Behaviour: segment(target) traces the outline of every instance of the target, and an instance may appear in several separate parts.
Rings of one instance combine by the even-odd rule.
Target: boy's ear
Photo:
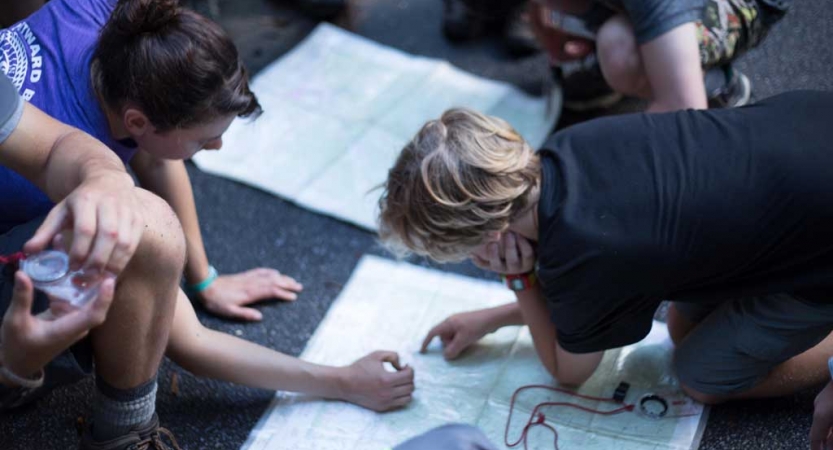
[[[144,135],[152,131],[153,127],[146,115],[141,111],[135,108],[127,108],[123,114],[123,118],[124,126],[131,135],[135,137]]]

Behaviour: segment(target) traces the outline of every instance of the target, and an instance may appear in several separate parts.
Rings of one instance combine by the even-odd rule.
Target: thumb
[[[12,317],[18,317],[31,315],[34,294],[33,293],[33,286],[29,277],[23,272],[23,271],[18,270],[15,275],[15,281],[12,302],[9,308]]]
[[[399,356],[397,353],[390,351],[381,351],[377,353],[377,356],[381,362],[388,362],[393,365],[396,370],[402,370]]]
[[[444,348],[443,355],[446,360],[452,360],[458,357],[467,346],[467,344],[461,338],[458,333]]]
[[[256,309],[252,308],[235,305],[229,305],[225,311],[223,311],[224,315],[230,318],[238,319],[252,322],[261,321],[263,317],[262,313]]]

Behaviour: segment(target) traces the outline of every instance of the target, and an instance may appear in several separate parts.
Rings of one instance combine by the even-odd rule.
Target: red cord
[[[0,255],[0,264],[8,265],[11,264],[18,264],[21,260],[25,259],[26,255],[22,252],[17,252],[7,255]]]
[[[635,405],[631,404],[626,404],[616,409],[604,411],[585,407],[577,404],[566,402],[543,402],[536,405],[530,415],[517,441],[509,443],[509,431],[516,401],[519,394],[524,391],[530,389],[542,389],[565,394],[582,399],[607,403],[620,404],[613,399],[583,395],[567,390],[545,385],[527,385],[519,388],[515,391],[511,399],[509,413],[507,420],[504,437],[504,442],[506,446],[513,448],[523,443],[525,450],[528,448],[528,433],[531,428],[535,426],[544,426],[553,432],[554,436],[554,449],[558,450],[558,433],[554,427],[546,423],[546,417],[540,411],[543,407],[558,406],[569,407],[577,409],[593,414],[603,415],[607,416],[619,414],[624,412],[633,411]]]

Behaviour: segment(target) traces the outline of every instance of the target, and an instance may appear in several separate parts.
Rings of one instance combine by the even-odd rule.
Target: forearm
[[[131,164],[141,185],[145,188],[157,194],[168,202],[180,220],[186,238],[187,246],[185,273],[186,282],[190,284],[197,283],[205,279],[208,275],[208,259],[205,251],[200,229],[192,187],[184,162],[176,160],[163,160],[152,156],[143,151],[138,153]]]
[[[93,138],[77,130],[73,130],[56,142],[44,169],[43,191],[54,201],[62,199],[83,183],[94,180],[106,180],[113,183],[113,187],[129,188],[135,186],[134,181],[127,172],[125,166],[115,153]]]
[[[173,352],[169,352],[169,356],[178,364],[195,375],[263,389],[304,393],[325,398],[340,398],[341,375],[342,369],[310,363],[230,335],[203,327],[198,333],[192,336],[188,345]]]
[[[15,130],[0,148],[0,164],[12,169],[40,188],[54,201],[60,201],[85,182],[94,180],[105,180],[113,183],[112,188],[133,187],[133,182],[120,159],[105,145],[88,135],[76,129],[58,122],[31,105],[26,104],[20,122]]]
[[[489,332],[493,332],[506,326],[512,326],[525,325],[525,322],[522,316],[518,302],[512,302],[507,304],[487,309],[483,312],[487,312],[489,317],[488,322]]]
[[[546,306],[545,299],[539,285],[537,285],[529,289],[517,292],[517,301],[524,321],[529,327],[536,351],[542,363],[558,382],[563,384],[576,385],[581,384],[591,376],[602,359],[604,352],[597,352],[585,354],[573,354],[562,349],[558,343],[556,326],[552,324],[549,311]]]
[[[198,376],[207,377],[258,388],[306,393],[327,398],[340,398],[341,394],[343,369],[330,367],[309,363],[248,341],[204,327],[199,321],[190,302],[181,290],[178,296],[175,315],[167,349],[167,356],[182,367]]]
[[[549,312],[544,301],[540,288],[537,284],[531,288],[521,291],[516,291],[518,309],[524,322],[529,328],[537,354],[543,365],[555,376],[558,367],[556,353],[556,330],[549,317]]]

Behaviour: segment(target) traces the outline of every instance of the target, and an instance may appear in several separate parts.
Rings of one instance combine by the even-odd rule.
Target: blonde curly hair
[[[403,150],[388,175],[380,201],[379,231],[381,241],[398,256],[404,256],[412,252],[442,262],[462,261],[490,235],[505,231],[513,219],[528,208],[530,198],[537,194],[540,176],[540,160],[523,138],[504,120],[462,108],[447,110],[438,120],[427,122],[414,138]]]

